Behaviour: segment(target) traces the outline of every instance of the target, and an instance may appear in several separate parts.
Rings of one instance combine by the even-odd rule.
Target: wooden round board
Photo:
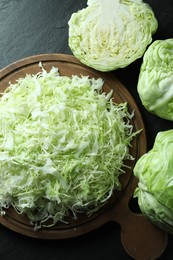
[[[110,73],[102,73],[83,65],[74,57],[70,55],[58,54],[46,54],[29,57],[16,62],[1,70],[1,76],[0,90],[1,94],[8,86],[9,82],[14,83],[19,78],[23,78],[27,74],[35,74],[40,71],[39,62],[42,62],[44,68],[49,71],[53,66],[58,68],[61,75],[71,76],[74,75],[84,75],[94,78],[102,78],[104,81],[104,86],[103,91],[108,92],[113,88],[113,96],[114,102],[119,103],[128,102],[129,113],[135,110],[135,115],[132,121],[135,131],[143,128],[142,132],[135,137],[132,142],[131,153],[136,160],[128,162],[130,169],[126,169],[126,173],[121,178],[122,189],[121,192],[115,192],[111,199],[97,212],[89,217],[85,215],[81,214],[77,220],[70,219],[68,224],[59,223],[50,228],[42,228],[36,231],[34,231],[33,227],[28,220],[26,216],[17,214],[13,208],[9,208],[4,216],[0,216],[0,223],[12,230],[24,235],[37,238],[46,239],[61,239],[73,237],[85,234],[90,231],[94,230],[102,225],[111,221],[115,221],[120,224],[122,230],[121,235],[123,245],[128,254],[137,259],[154,259],[162,253],[166,247],[167,239],[166,233],[157,228],[145,219],[142,215],[131,212],[128,205],[137,184],[137,180],[133,175],[133,168],[138,158],[146,152],[146,138],[144,124],[139,110],[132,96],[122,84]]]

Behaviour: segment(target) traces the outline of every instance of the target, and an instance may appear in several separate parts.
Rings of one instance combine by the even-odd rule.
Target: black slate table
[[[37,54],[50,53],[57,53],[72,54],[68,46],[68,21],[72,13],[86,6],[87,0],[0,0],[0,69],[20,59]],[[125,252],[121,244],[119,227],[114,223],[110,223],[98,229],[78,238],[63,240],[50,241],[44,240],[38,240],[20,235],[0,225],[0,260],[10,260],[14,259],[19,260],[56,260],[54,259],[71,260],[96,260],[131,259]],[[141,63],[141,58],[126,68],[112,72],[126,87],[135,99],[141,112],[146,127],[147,141],[147,150],[151,149],[157,132],[167,130],[173,128],[173,123],[169,121],[159,118],[147,112],[142,105],[136,90],[139,71]],[[173,38],[173,4],[172,0],[146,0],[151,6],[157,18],[159,25],[158,30],[154,36],[154,40],[159,39]],[[169,235],[167,248],[161,258],[166,260],[173,259],[173,236]]]

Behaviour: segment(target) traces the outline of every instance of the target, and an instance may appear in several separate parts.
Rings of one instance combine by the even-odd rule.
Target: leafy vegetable
[[[124,159],[133,159],[129,152],[129,145],[135,133],[132,133],[133,127],[130,123],[131,116],[128,112],[127,103],[114,104],[111,97],[112,92],[107,94],[102,91],[103,82],[102,78],[94,79],[86,76],[76,77],[60,76],[57,70],[53,67],[49,73],[43,67],[41,72],[36,75],[28,75],[24,78],[19,79],[15,84],[11,84],[0,100],[0,206],[1,214],[5,213],[5,209],[11,205],[20,213],[26,213],[31,222],[38,228],[49,219],[54,224],[58,221],[65,221],[65,217],[71,212],[75,218],[79,212],[92,213],[105,203],[112,194],[115,189],[122,189],[119,180],[119,175],[123,174]]]
[[[173,234],[173,130],[168,130],[166,131],[160,132],[157,134],[153,148],[147,153],[140,158],[137,162],[134,169],[134,174],[139,180],[138,186],[135,191],[134,196],[138,198],[139,205],[143,214],[147,216],[151,221],[163,229]]]
[[[157,29],[158,24],[153,12],[149,5],[140,0],[89,0],[87,3],[87,7],[75,13],[73,13],[69,21],[69,45],[73,53],[82,63],[101,71],[109,71],[125,67],[143,55],[147,47],[152,41],[152,35]]]
[[[162,118],[168,119],[173,121],[173,37],[172,39],[158,40],[152,43],[144,55],[138,82],[138,91],[142,102],[145,107],[148,111],[153,113]]]

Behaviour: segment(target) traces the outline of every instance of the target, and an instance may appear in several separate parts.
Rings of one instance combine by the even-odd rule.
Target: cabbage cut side
[[[80,61],[88,66],[96,69],[100,71],[110,71],[125,67],[127,66],[137,59],[143,56],[147,46],[152,42],[152,36],[156,31],[158,26],[157,21],[152,10],[149,5],[140,0],[89,0],[87,3],[87,7],[75,13],[73,13],[69,21],[69,46],[74,54]]]
[[[24,78],[19,79],[15,84],[11,84],[0,100],[0,205],[1,215],[5,214],[6,208],[13,206],[18,213],[26,213],[29,219],[36,229],[40,227],[49,219],[54,224],[60,221],[65,221],[65,217],[70,214],[76,218],[79,212],[90,214],[95,211],[109,199],[115,189],[120,190],[119,176],[124,172],[122,168],[124,159],[133,159],[129,152],[130,141],[135,134],[131,132],[133,128],[130,122],[131,116],[128,112],[126,103],[114,104],[111,98],[112,93],[102,93],[103,79],[92,79],[86,76],[59,76],[57,69],[53,68],[48,72],[42,68],[42,72],[35,75],[28,75]]]

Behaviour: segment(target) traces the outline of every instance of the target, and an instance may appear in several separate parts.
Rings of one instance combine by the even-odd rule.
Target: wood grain
[[[116,103],[128,102],[129,113],[135,110],[135,115],[132,121],[135,130],[144,129],[132,142],[131,154],[134,156],[135,160],[127,163],[132,169],[126,169],[126,174],[122,175],[121,180],[122,188],[121,192],[115,192],[111,199],[97,212],[90,217],[81,214],[77,220],[69,219],[68,218],[69,224],[59,223],[50,228],[43,228],[34,232],[33,226],[31,226],[26,216],[17,214],[12,207],[8,209],[5,216],[1,216],[0,219],[1,224],[18,233],[28,236],[43,239],[63,239],[77,236],[85,234],[111,221],[115,221],[120,224],[122,232],[121,235],[123,245],[128,254],[137,259],[154,259],[162,254],[166,246],[167,240],[167,234],[150,223],[140,214],[136,214],[130,211],[128,204],[133,195],[134,190],[137,184],[137,180],[133,175],[133,168],[136,162],[146,151],[146,138],[145,129],[141,115],[136,103],[131,95],[118,79],[114,77],[111,73],[102,73],[82,65],[77,59],[70,55],[58,54],[44,54],[30,57],[20,60],[1,70],[0,75],[1,80],[0,87],[0,92],[3,92],[8,86],[10,82],[14,83],[18,78],[25,77],[26,74],[35,74],[42,70],[37,64],[41,61],[46,70],[50,70],[53,66],[58,67],[61,75],[71,76],[74,75],[85,75],[91,77],[98,78],[100,77],[105,81],[103,91],[108,92],[113,88],[113,98]]]

